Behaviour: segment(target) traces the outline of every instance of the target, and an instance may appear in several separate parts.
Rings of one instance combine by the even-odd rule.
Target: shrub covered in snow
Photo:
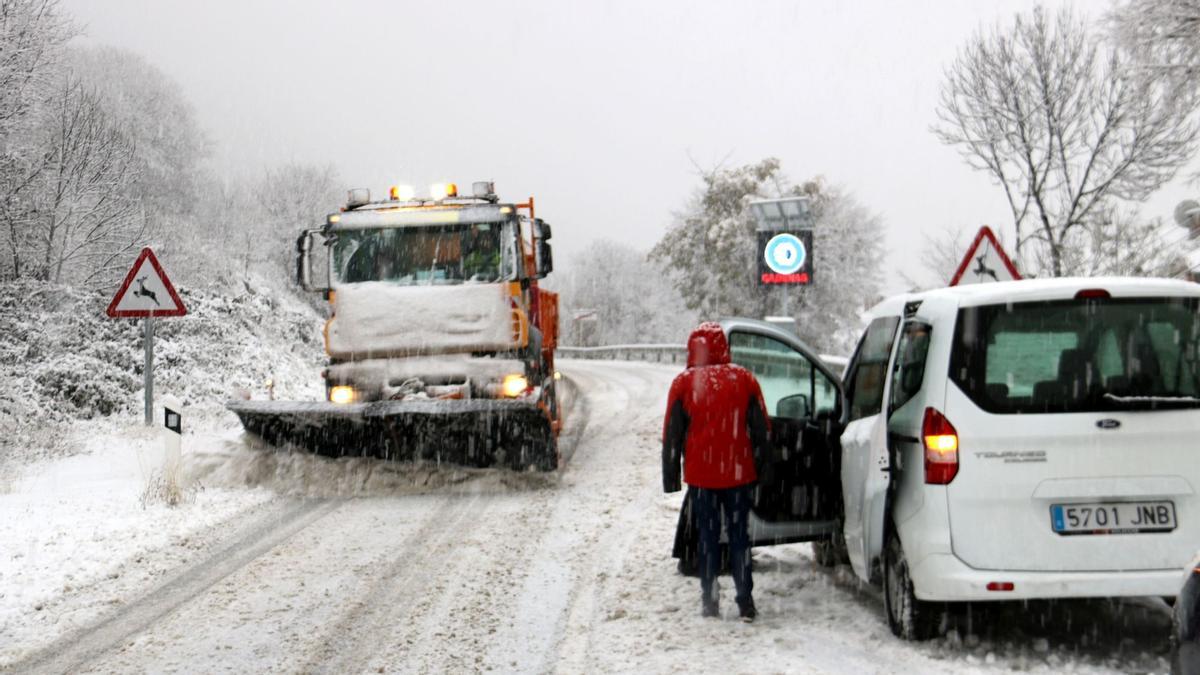
[[[131,421],[141,418],[144,357],[141,320],[109,318],[103,313],[112,292],[88,292],[31,281],[0,282],[0,453],[27,441],[37,429],[43,432],[37,442],[48,443],[46,430],[63,430],[66,423],[101,416],[127,416]],[[287,294],[246,285],[237,292],[213,289],[179,289],[188,316],[155,320],[155,392],[177,395],[192,412],[203,416],[222,414],[224,402],[237,391],[263,391],[264,381],[273,379],[277,396],[303,399],[321,396],[319,370],[324,360],[321,333],[322,318],[303,302]]]
[[[68,352],[53,355],[50,361],[38,364],[32,375],[44,400],[57,405],[62,412],[73,412],[86,419],[96,415],[111,415],[124,407],[131,391],[137,391],[137,381],[129,371],[91,355]]]

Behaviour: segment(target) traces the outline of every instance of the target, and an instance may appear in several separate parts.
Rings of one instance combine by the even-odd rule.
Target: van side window
[[[860,343],[852,364],[848,369],[845,383],[850,406],[849,417],[851,421],[880,413],[882,408],[884,388],[891,348],[900,320],[898,316],[877,318],[870,323]]]
[[[890,410],[898,409],[910,400],[920,391],[923,382],[932,328],[929,324],[913,321],[905,324],[898,347],[897,357],[892,376],[891,399]]]

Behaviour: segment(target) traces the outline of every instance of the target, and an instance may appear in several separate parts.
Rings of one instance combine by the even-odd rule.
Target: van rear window
[[[1200,313],[1196,298],[1155,298],[1151,299],[1084,299],[971,307],[959,311],[951,362],[951,378],[974,402],[987,412],[1007,414],[1028,413],[1056,413],[1200,407]]]

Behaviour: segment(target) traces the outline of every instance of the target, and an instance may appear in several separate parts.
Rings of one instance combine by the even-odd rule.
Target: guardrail
[[[686,363],[687,357],[686,346],[681,344],[634,344],[632,345],[618,345],[591,347],[558,347],[555,352],[559,357],[598,360],[623,360],[678,364]]]
[[[621,360],[679,364],[684,364],[687,360],[687,350],[685,345],[669,344],[632,344],[590,347],[558,347],[555,352],[559,357],[598,360]],[[818,357],[835,373],[840,374],[846,366],[848,359],[842,356],[822,354]]]

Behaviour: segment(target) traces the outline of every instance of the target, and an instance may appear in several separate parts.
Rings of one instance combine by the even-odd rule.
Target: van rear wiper
[[[1104,393],[1104,398],[1117,403],[1134,404],[1200,404],[1200,398],[1189,396],[1120,396],[1109,393]]]

